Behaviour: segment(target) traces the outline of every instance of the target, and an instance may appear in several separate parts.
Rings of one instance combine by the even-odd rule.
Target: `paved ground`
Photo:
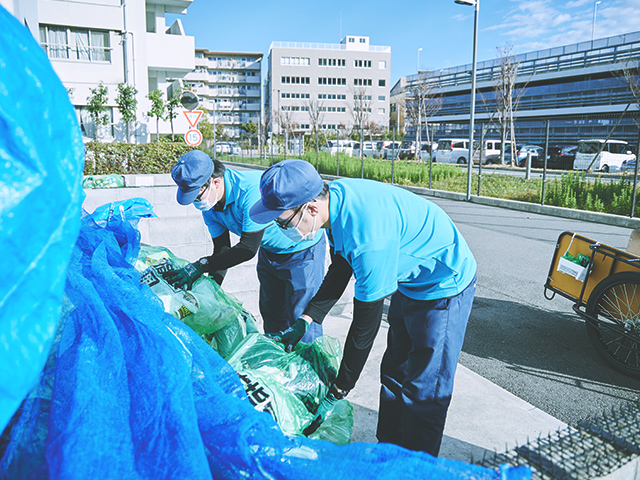
[[[559,234],[567,229],[621,249],[626,249],[631,229],[442,199],[432,199],[446,210],[462,231],[478,261],[478,288],[461,358],[461,364],[569,425],[627,401],[637,401],[640,393],[640,381],[619,374],[606,366],[589,343],[583,321],[572,311],[570,302],[558,296],[550,302],[543,297],[543,287]]]

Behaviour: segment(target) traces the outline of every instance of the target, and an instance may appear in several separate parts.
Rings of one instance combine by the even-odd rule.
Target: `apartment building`
[[[135,87],[138,92],[137,123],[131,137],[137,142],[145,142],[156,133],[156,121],[145,114],[151,109],[147,94],[157,89],[163,92],[165,98],[170,85],[194,69],[194,38],[186,35],[179,19],[167,26],[166,14],[184,14],[193,0],[0,0],[1,4],[31,30],[47,54],[55,71],[69,91],[71,101],[76,108],[79,122],[85,137],[92,140],[97,135],[101,141],[126,141],[126,128],[116,107],[117,85],[124,82]],[[86,106],[91,92],[101,82],[108,88],[108,125],[96,128],[89,116]],[[187,120],[179,117],[174,120],[175,133],[185,133],[188,128]],[[168,134],[171,130],[170,122],[162,121],[159,128],[161,134]]]
[[[268,57],[268,73],[265,86],[265,113],[271,121],[271,128],[274,133],[281,133],[285,130],[298,133],[312,131],[314,122],[322,129],[333,130],[339,127],[349,133],[362,119],[384,128],[388,127],[389,108],[391,47],[387,46],[373,46],[367,36],[347,36],[338,44],[283,42],[272,42]]]
[[[542,144],[546,135],[546,122],[549,121],[549,137],[552,144],[571,145],[584,138],[607,138],[615,126],[613,137],[636,144],[638,132],[636,121],[638,116],[638,105],[624,76],[623,68],[640,56],[640,31],[514,55],[511,62],[518,66],[514,95],[517,101],[515,136],[518,143]],[[468,138],[471,78],[471,64],[431,71],[429,81],[434,83],[441,98],[441,108],[429,119],[430,127],[434,129],[436,139],[443,137]],[[497,107],[495,86],[500,74],[501,59],[478,61],[475,124],[477,128],[475,135],[480,136],[480,125],[491,126],[487,134],[499,139],[500,133],[495,120]],[[407,77],[408,103],[411,89],[419,79],[418,74]],[[415,127],[411,125],[407,127],[407,138],[415,138]],[[427,134],[423,122],[422,139]]]
[[[184,78],[185,84],[190,86],[200,99],[200,105],[208,110],[209,122],[213,125],[222,125],[226,134],[235,138],[239,137],[242,133],[241,125],[252,122],[260,126],[261,96],[261,67],[262,53],[228,52],[219,52],[202,49],[195,49],[195,69]]]

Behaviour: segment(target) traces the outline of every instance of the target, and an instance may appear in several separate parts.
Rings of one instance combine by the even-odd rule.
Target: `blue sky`
[[[453,0],[406,0],[394,2],[376,0],[347,2],[335,0],[325,0],[321,2],[245,0],[241,2],[225,2],[213,0],[194,0],[185,15],[170,16],[182,20],[186,33],[195,37],[196,47],[211,50],[261,52],[266,56],[272,41],[339,43],[340,35],[369,35],[371,44],[391,46],[391,74],[392,86],[400,76],[416,73],[419,47],[421,69],[435,69],[472,63],[473,7],[455,4]],[[480,0],[478,40],[478,61],[496,58],[496,48],[511,44],[513,53],[518,53],[591,40],[595,0]],[[640,30],[640,0],[602,0],[597,7],[595,39]]]

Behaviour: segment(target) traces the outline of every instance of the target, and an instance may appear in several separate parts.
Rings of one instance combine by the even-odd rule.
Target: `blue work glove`
[[[191,263],[180,269],[161,273],[163,278],[170,284],[176,288],[181,288],[186,286],[187,291],[191,289],[194,282],[204,274],[204,264],[201,260]]]
[[[293,325],[286,330],[270,334],[266,334],[267,337],[277,342],[284,344],[286,352],[291,352],[295,346],[305,334],[310,324],[311,323],[300,316]]]
[[[346,397],[349,392],[348,390],[338,390],[335,384],[331,386],[327,395],[318,406],[314,420],[304,429],[303,434],[307,436],[316,431],[319,426],[323,423],[326,418],[333,410],[338,402]]]

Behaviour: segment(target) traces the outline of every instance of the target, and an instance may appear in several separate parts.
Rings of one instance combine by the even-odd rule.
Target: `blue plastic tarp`
[[[5,426],[28,392],[33,388],[44,365],[60,315],[66,268],[80,224],[82,159],[84,150],[74,111],[66,90],[55,74],[46,55],[26,28],[0,7],[0,131],[0,250],[2,257],[0,264],[0,431]]]

